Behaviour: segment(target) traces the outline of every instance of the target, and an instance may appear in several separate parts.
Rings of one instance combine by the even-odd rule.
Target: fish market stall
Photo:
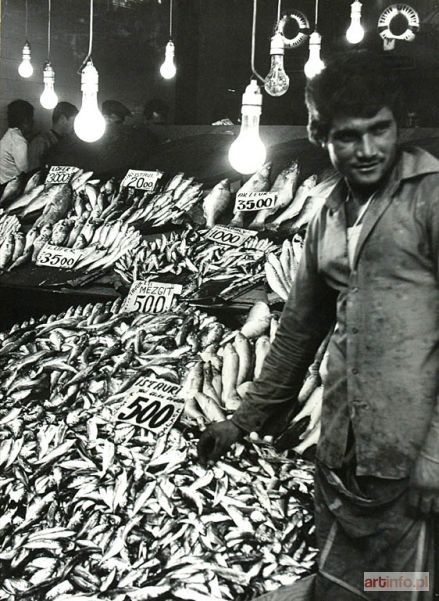
[[[313,571],[315,562],[312,509],[312,466],[307,461],[278,453],[262,441],[247,440],[212,468],[206,470],[197,463],[195,445],[200,423],[220,419],[238,402],[236,383],[254,376],[249,360],[253,339],[256,347],[265,335],[264,352],[274,320],[268,308],[255,308],[240,332],[233,332],[199,310],[183,307],[158,315],[125,311],[119,301],[71,308],[62,314],[19,324],[1,336],[0,480],[1,534],[0,554],[2,575],[0,599],[74,599],[81,594],[91,599],[246,599],[293,582]],[[222,378],[214,372],[218,362],[223,362]],[[226,395],[217,396],[220,382]]]

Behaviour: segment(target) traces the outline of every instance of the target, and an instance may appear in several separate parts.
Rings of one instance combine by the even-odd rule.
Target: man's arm
[[[28,171],[32,170],[42,166],[42,160],[43,156],[46,151],[46,145],[41,135],[37,135],[29,144],[29,166]]]
[[[269,424],[271,418],[280,413],[297,397],[309,366],[313,360],[319,346],[335,321],[337,292],[327,286],[317,267],[317,217],[309,225],[300,263],[295,281],[283,311],[279,327],[263,366],[260,377],[252,384],[241,406],[233,415],[232,420],[235,425],[247,432],[256,431],[262,433]]]

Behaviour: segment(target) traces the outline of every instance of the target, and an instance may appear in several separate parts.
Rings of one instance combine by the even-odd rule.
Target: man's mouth
[[[363,174],[366,174],[371,172],[375,170],[378,165],[380,164],[379,161],[373,163],[363,164],[354,165],[354,169],[359,172]]]

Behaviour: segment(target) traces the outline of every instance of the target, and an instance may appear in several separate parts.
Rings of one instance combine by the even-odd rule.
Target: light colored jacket
[[[5,183],[21,173],[28,171],[28,145],[27,141],[19,128],[9,128],[0,141],[0,184]]]

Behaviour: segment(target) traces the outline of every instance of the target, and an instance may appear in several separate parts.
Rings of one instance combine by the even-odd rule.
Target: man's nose
[[[377,147],[374,138],[371,134],[364,134],[361,139],[358,145],[357,150],[357,154],[362,157],[367,158],[375,156],[377,153]]]

